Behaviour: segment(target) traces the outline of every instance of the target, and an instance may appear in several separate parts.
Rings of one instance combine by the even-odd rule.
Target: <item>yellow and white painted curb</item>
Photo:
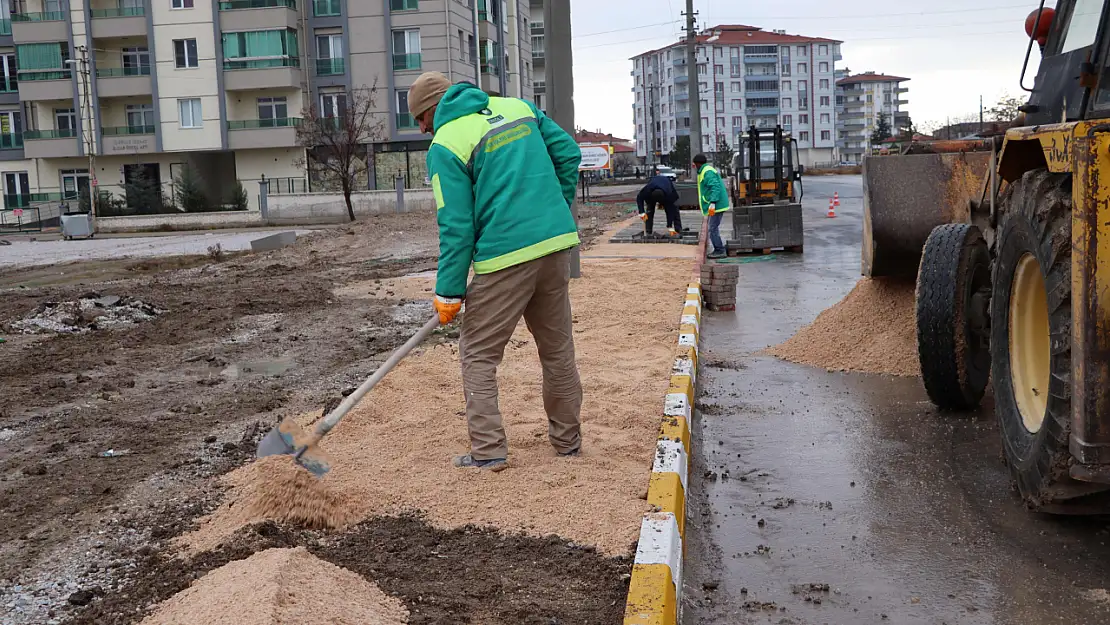
[[[664,408],[647,498],[653,509],[643,518],[631,579],[624,620],[624,625],[677,625],[680,610],[689,462],[691,451],[690,423],[694,402],[702,305],[701,286],[695,282],[689,285],[680,323],[679,343],[664,404]]]

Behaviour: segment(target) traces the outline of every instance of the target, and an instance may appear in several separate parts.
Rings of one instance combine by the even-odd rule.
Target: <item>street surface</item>
[[[694,448],[684,580],[683,624],[787,623],[792,624],[1093,624],[1110,622],[1108,523],[1105,518],[1060,518],[1028,513],[1011,493],[989,395],[977,414],[941,415],[932,408],[918,378],[833,373],[752,354],[784,340],[846,294],[859,278],[863,193],[860,176],[805,178],[806,243],[804,256],[779,255],[772,260],[741,265],[736,313],[707,313],[703,326],[698,408],[694,421]],[[839,190],[842,207],[836,220],[825,219],[829,196]]]

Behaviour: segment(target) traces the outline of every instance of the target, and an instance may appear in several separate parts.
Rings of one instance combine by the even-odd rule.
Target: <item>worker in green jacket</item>
[[[713,259],[727,257],[727,249],[721,238],[719,231],[724,212],[730,210],[728,194],[722,179],[716,169],[707,163],[707,157],[700,153],[694,157],[693,162],[697,175],[699,201],[702,214],[708,218],[708,229],[710,241],[713,248],[711,252],[707,254],[707,258]]]
[[[513,98],[492,97],[470,83],[452,85],[445,75],[431,71],[420,76],[409,90],[409,109],[423,132],[435,134],[426,159],[437,210],[440,246],[434,304],[443,325],[452,321],[466,302],[460,342],[460,356],[471,452],[454,458],[454,467],[500,471],[507,467],[507,441],[498,404],[496,370],[508,342],[522,316],[535,339],[543,371],[543,401],[549,421],[549,439],[559,456],[579,455],[582,389],[575,357],[569,289],[571,249],[580,243],[572,211],[582,152],[572,137],[529,102]],[[472,266],[475,274],[468,288],[467,279]]]

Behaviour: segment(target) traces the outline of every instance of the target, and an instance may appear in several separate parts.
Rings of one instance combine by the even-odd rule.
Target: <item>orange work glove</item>
[[[462,306],[462,298],[449,298],[436,295],[434,299],[434,305],[442,325],[448,324],[454,320],[460,311]]]
[[[716,212],[716,208],[715,203],[710,205],[708,209],[708,214],[710,217],[715,216]]]
[[[646,222],[648,218],[648,216],[646,212],[642,213],[640,213],[639,216],[642,221]]]

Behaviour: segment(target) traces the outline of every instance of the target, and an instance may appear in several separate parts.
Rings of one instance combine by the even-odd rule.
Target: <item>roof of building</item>
[[[589,131],[582,129],[575,130],[575,142],[587,143],[633,144],[631,140],[615,137],[613,134]]]
[[[842,41],[833,39],[788,34],[783,31],[766,31],[759,27],[735,24],[736,25],[719,25],[708,28],[700,32],[696,39],[699,44],[710,43],[714,45],[757,45],[761,44],[768,45],[803,43],[842,43]],[[680,41],[660,48],[642,53],[634,58],[657,52],[685,44],[685,39]]]
[[[890,75],[880,74],[873,72],[865,72],[863,73],[854,75],[843,78],[836,82],[837,85],[841,85],[872,82],[900,82],[909,81],[909,78]]]

